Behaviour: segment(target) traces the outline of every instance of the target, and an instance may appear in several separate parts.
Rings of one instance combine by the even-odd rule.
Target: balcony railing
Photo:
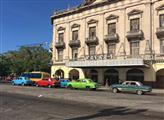
[[[155,62],[158,63],[163,63],[164,61],[164,53],[160,54],[156,54],[154,57]]]
[[[80,47],[80,40],[70,40],[69,42],[69,46],[72,47]]]
[[[56,49],[64,49],[65,47],[65,42],[61,41],[60,42],[56,42],[55,45]]]
[[[159,39],[162,38],[164,38],[164,27],[159,27],[161,28],[157,28],[156,34]]]
[[[119,42],[119,37],[117,33],[113,33],[111,34],[105,35],[104,40],[106,43],[111,43],[115,42],[115,43]]]
[[[144,34],[142,30],[137,30],[139,31],[131,31],[127,32],[127,36],[126,36],[128,40],[137,40],[135,39],[139,40],[142,40],[144,38]]]
[[[98,38],[95,36],[90,37],[86,38],[85,43],[88,45],[97,45],[98,43]]]

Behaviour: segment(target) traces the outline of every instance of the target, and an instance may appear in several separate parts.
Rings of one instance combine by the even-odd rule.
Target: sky
[[[17,50],[20,46],[38,43],[45,42],[46,42],[50,43],[52,39],[52,27],[50,19],[51,14],[52,15],[55,10],[64,10],[68,8],[68,6],[73,7],[78,5],[84,0],[0,0],[0,53],[4,53],[8,51]]]

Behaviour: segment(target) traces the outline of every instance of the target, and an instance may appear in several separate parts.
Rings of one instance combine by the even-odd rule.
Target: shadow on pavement
[[[89,115],[78,117],[67,119],[64,120],[88,120],[101,117],[107,117],[115,115],[121,116],[124,115],[129,115],[142,113],[147,111],[147,109],[142,109],[134,110],[124,107],[117,107],[113,108],[107,109],[102,110],[97,113],[90,115]]]

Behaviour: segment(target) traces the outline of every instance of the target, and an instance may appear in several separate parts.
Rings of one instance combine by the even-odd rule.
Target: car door
[[[77,80],[77,81],[73,83],[73,87],[75,88],[79,88],[80,89],[81,88],[82,80]]]
[[[48,86],[49,84],[49,83],[48,79],[43,79],[42,81],[44,86]]]
[[[81,83],[81,88],[84,89],[88,86],[88,84],[87,80],[82,80]]]
[[[63,80],[62,83],[63,87],[66,87],[67,85],[67,80]]]
[[[18,80],[18,84],[22,84],[23,83],[23,79],[20,77]]]
[[[62,87],[66,87],[67,85],[67,80],[62,79],[61,81],[60,79],[60,86]]]
[[[129,91],[129,84],[131,83],[128,82],[123,83],[120,87],[120,91]]]
[[[138,86],[137,85],[135,82],[131,82],[129,86],[129,91],[134,92],[136,91]]]

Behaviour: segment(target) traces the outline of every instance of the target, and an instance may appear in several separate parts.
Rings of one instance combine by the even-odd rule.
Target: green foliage
[[[11,51],[6,53],[1,56],[5,57],[2,59],[1,57],[2,64],[0,67],[0,69],[2,65],[4,68],[3,71],[4,72],[6,71],[5,75],[6,74],[17,73],[15,74],[19,75],[24,72],[39,71],[51,72],[50,71],[50,63],[49,65],[51,58],[51,54],[48,50],[43,48],[43,47],[34,46],[32,47],[22,47],[17,51]],[[5,69],[8,68],[9,70]],[[5,65],[7,67],[4,67]],[[1,69],[0,71],[2,71]]]

